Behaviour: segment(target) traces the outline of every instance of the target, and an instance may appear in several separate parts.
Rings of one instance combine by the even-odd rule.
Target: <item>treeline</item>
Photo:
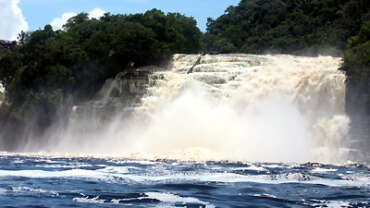
[[[210,52],[232,52],[255,53],[285,53],[307,55],[329,54],[330,55],[342,55],[346,47],[346,42],[348,38],[357,34],[361,26],[366,20],[370,21],[370,4],[368,0],[243,0],[236,6],[230,6],[225,12],[225,14],[214,20],[208,18],[207,29],[204,40],[206,50]]]
[[[60,115],[67,115],[75,103],[90,99],[102,86],[107,79],[114,77],[117,73],[137,67],[156,64],[169,58],[172,53],[198,53],[200,49],[200,40],[201,34],[194,19],[177,13],[170,13],[166,14],[159,10],[153,9],[143,14],[125,15],[118,15],[106,14],[99,19],[89,19],[88,14],[82,13],[68,20],[61,30],[55,31],[50,25],[30,33],[22,33],[19,38],[23,44],[15,50],[3,56],[0,60],[0,81],[6,89],[6,105],[3,105],[0,114],[3,118],[0,126],[4,127],[6,123],[14,123],[18,126],[24,126],[28,123],[32,123],[32,129],[36,132],[41,132],[52,124],[54,119]]]

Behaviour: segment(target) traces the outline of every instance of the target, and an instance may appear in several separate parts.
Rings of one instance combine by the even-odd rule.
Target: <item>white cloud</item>
[[[62,29],[62,27],[67,21],[69,19],[77,15],[77,13],[71,12],[66,12],[68,13],[63,13],[61,17],[54,18],[50,24],[53,28],[55,30]],[[97,19],[103,16],[106,12],[103,10],[99,8],[96,8],[94,9],[87,14],[89,14],[89,18],[95,18]],[[1,1],[3,0],[0,0]]]
[[[0,0],[0,39],[12,40],[16,39],[18,34],[23,30],[23,31],[27,31],[28,29],[28,24],[25,19],[25,18],[22,13],[22,10],[18,7],[19,0]]]
[[[94,18],[98,19],[103,16],[105,15],[103,14],[107,13],[103,10],[99,8],[96,8],[92,10],[89,14],[89,18]]]
[[[54,18],[50,24],[53,28],[55,30],[62,29],[62,27],[67,21],[69,19],[77,15],[77,13],[70,12],[72,13],[63,13],[61,17],[55,18]]]

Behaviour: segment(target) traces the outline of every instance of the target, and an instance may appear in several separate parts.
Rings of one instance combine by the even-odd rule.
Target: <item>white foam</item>
[[[35,165],[35,167],[44,168],[56,168],[73,169],[87,167],[92,167],[92,165],[85,163],[74,163],[66,164],[62,163],[64,164],[39,164]]]
[[[286,168],[286,166],[277,164],[263,164],[262,166],[266,168],[273,168],[271,169],[278,168]]]
[[[158,168],[153,172],[142,174],[129,174],[125,168],[110,167],[96,170],[72,169],[74,170],[56,171],[30,170],[21,170],[17,171],[11,170],[0,170],[0,177],[15,177],[38,178],[84,178],[109,182],[120,182],[123,180],[127,180],[138,183],[168,183],[185,181],[196,182],[215,182],[226,183],[249,182],[265,184],[297,183],[318,184],[334,187],[370,187],[370,179],[369,175],[358,174],[356,175],[343,175],[341,179],[327,179],[299,173],[295,173],[275,175],[244,175],[226,172],[221,172],[217,173],[207,172],[200,173],[196,172],[190,172],[183,173],[173,172]]]
[[[241,171],[251,170],[254,171],[262,171],[260,172],[265,171],[266,171],[268,170],[263,167],[254,165],[251,165],[247,167],[232,168],[232,170]]]
[[[107,162],[110,162],[118,164],[132,164],[132,163],[144,165],[154,165],[159,163],[157,162],[156,162],[148,160],[121,160],[116,159],[112,160],[108,160]]]
[[[33,159],[34,162],[45,163],[51,164],[60,163],[58,161],[50,160],[52,159],[42,158],[37,158]]]
[[[260,197],[264,197],[275,198],[279,198],[277,196],[269,194],[254,194],[251,196]]]
[[[17,171],[5,170],[0,170],[0,177],[16,177],[35,178],[83,178],[100,179],[104,179],[111,178],[108,176],[115,176],[112,174],[108,174],[101,172],[90,170],[76,169],[72,169],[74,170],[57,171],[53,171],[33,170],[21,170]]]
[[[335,172],[339,169],[335,169],[329,168],[330,169],[323,168],[316,168],[312,170],[312,172],[317,173],[333,172]]]
[[[146,197],[141,197],[139,198],[131,198],[117,199],[113,199],[112,198],[111,203],[115,204],[119,204],[121,202],[131,201],[139,199],[146,199]]]
[[[121,201],[120,199],[113,199],[112,198],[111,203],[118,205]]]
[[[31,192],[45,194],[50,194],[58,196],[59,195],[58,192],[54,191],[46,190],[38,188],[34,188],[23,186],[19,186],[15,187],[12,187],[12,191],[16,193],[25,192]]]
[[[334,187],[370,187],[370,178],[365,176],[353,176],[350,178],[344,178],[343,180],[335,179],[326,179],[312,176],[308,176],[303,174],[297,173],[291,174],[269,175],[242,175],[231,173],[217,173],[185,174],[181,174],[177,173],[177,174],[155,176],[129,175],[123,176],[127,179],[141,183],[151,183],[166,182],[168,183],[184,181],[216,182],[225,183],[252,182],[252,183],[271,184],[298,183],[309,184],[317,184],[329,186]]]
[[[325,205],[320,207],[334,208],[338,208],[351,207],[350,204],[350,202],[342,201],[327,201],[323,202],[324,203],[322,204]]]
[[[131,168],[131,167],[113,166],[107,166],[109,167],[105,167],[104,169],[99,169],[99,171],[109,173],[118,173],[122,174],[129,173],[129,168]],[[135,169],[137,168],[133,167],[132,168],[136,168]]]
[[[102,204],[106,201],[98,198],[100,197],[91,198],[90,200],[88,197],[83,197],[79,198],[77,197],[72,199],[74,200],[72,201],[75,201],[79,203],[85,203],[98,204]]]
[[[26,161],[19,159],[15,159],[17,160],[13,160],[12,163],[15,164],[21,164],[25,162]]]
[[[174,194],[168,193],[150,192],[144,194],[148,196],[143,198],[155,199],[160,201],[165,204],[167,204],[174,205],[178,203],[184,205],[188,203],[200,204],[204,205],[208,208],[214,208],[215,206],[207,202],[202,201],[198,199],[191,197],[182,197]]]

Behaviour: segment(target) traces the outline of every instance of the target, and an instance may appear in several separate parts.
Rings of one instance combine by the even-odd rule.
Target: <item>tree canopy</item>
[[[357,35],[352,37],[348,40],[347,49],[344,58],[344,64],[342,68],[346,71],[347,76],[350,81],[348,84],[353,90],[350,92],[357,93],[370,94],[370,21],[366,21],[362,26],[360,31]],[[370,105],[369,108],[370,111]]]
[[[211,52],[230,52],[263,53],[267,52],[288,53],[314,55],[320,54],[341,55],[346,47],[346,42],[349,37],[356,35],[364,21],[370,18],[370,3],[366,0],[242,0],[237,6],[230,6],[223,15],[214,20],[208,18],[207,28],[207,32],[204,39],[205,48]]]
[[[24,33],[20,35],[24,44],[6,55],[0,51],[0,81],[6,89],[7,107],[12,118],[21,120],[37,115],[36,126],[42,129],[51,124],[51,120],[59,113],[67,114],[71,104],[91,98],[102,86],[107,79],[114,77],[117,73],[132,69],[128,66],[136,67],[157,64],[168,58],[174,53],[197,53],[200,49],[201,31],[197,28],[195,19],[176,13],[170,13],[166,14],[159,10],[153,9],[142,14],[124,15],[113,15],[108,13],[99,19],[90,19],[86,13],[81,13],[71,19],[63,26],[63,30],[54,30],[50,25],[46,25],[43,29],[37,30],[29,34]]]

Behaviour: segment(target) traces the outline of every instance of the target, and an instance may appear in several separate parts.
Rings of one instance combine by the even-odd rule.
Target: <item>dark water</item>
[[[36,156],[26,156],[3,154],[0,158],[0,206],[5,207],[370,207],[370,171],[367,166],[359,165],[350,165],[342,166],[315,164],[291,164],[210,162],[200,163],[194,162],[162,161],[148,161],[121,159],[75,158]]]

